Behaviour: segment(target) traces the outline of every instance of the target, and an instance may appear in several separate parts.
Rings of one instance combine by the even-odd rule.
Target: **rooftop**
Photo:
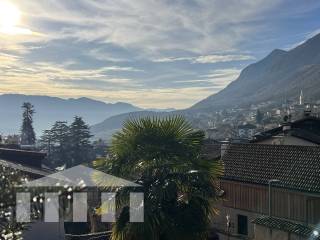
[[[18,149],[0,148],[0,165],[19,170],[25,172],[30,173],[37,176],[45,176],[53,172],[49,169],[45,168],[42,164],[42,160],[45,158],[46,154],[44,153],[33,151],[29,151]]]
[[[6,160],[0,159],[0,165],[17,170],[28,173],[30,173],[33,175],[39,176],[40,177],[45,176],[51,173],[52,173],[52,171],[48,169],[40,169],[33,167],[26,166],[18,163],[11,162]]]
[[[251,144],[233,144],[228,146],[228,148],[222,158],[225,165],[225,175],[222,179],[258,184],[267,185],[270,179],[277,179],[281,181],[276,185],[279,187],[313,193],[320,193],[320,147],[316,146],[301,146],[279,145]]]
[[[289,129],[289,134],[296,137],[312,142],[318,144],[320,144],[320,118],[309,116],[291,123],[288,123],[291,127],[290,131]],[[280,134],[283,133],[283,127],[281,126],[276,128],[275,128],[255,135],[255,139],[251,142],[258,142],[272,137]]]
[[[261,216],[252,221],[254,222],[253,223],[267,227],[272,229],[276,229],[292,233],[303,236],[308,237],[312,236],[314,230],[320,231],[320,229],[314,228],[311,227],[286,220],[278,218],[267,216]],[[320,239],[320,237],[316,238],[312,238],[315,239]]]
[[[23,150],[19,149],[1,148],[0,149],[0,158],[6,160],[13,162],[22,164],[28,166],[41,168],[42,161],[46,156],[46,154],[41,152]]]

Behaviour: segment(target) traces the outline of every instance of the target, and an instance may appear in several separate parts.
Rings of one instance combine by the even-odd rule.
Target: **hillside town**
[[[242,141],[240,142],[252,140],[256,134],[279,127],[285,120],[291,122],[302,118],[306,115],[311,115],[315,117],[320,117],[320,101],[315,101],[305,100],[302,90],[300,95],[290,101],[284,101],[284,103],[266,102],[248,107],[249,108],[233,108],[211,113],[200,113],[196,118],[203,119],[197,126],[207,131],[208,138],[223,141],[221,140]],[[207,123],[204,121],[209,119]]]

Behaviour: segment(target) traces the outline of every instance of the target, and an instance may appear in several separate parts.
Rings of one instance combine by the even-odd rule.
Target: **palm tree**
[[[113,136],[110,157],[104,161],[95,162],[103,170],[111,174],[131,180],[143,186],[144,198],[144,223],[129,223],[128,190],[120,189],[117,196],[117,209],[121,209],[116,222],[112,228],[112,240],[175,240],[180,239],[193,240],[206,239],[210,222],[214,212],[214,203],[216,199],[216,181],[223,171],[222,164],[218,161],[202,159],[201,151],[205,133],[201,131],[195,131],[183,117],[177,116],[163,119],[155,118],[145,118],[130,120],[125,123],[123,129]]]

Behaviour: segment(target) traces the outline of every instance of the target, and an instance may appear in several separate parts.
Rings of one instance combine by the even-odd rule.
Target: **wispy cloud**
[[[86,1],[80,0],[76,2],[54,1],[50,0],[46,1],[29,0],[21,3],[22,8],[33,20],[52,22],[63,26],[57,30],[50,29],[47,36],[53,39],[74,38],[84,41],[93,41],[97,40],[107,43],[111,43],[128,48],[137,48],[149,53],[172,49],[187,49],[192,52],[203,53],[210,51],[223,51],[232,49],[251,32],[255,31],[255,29],[241,23],[255,21],[263,13],[271,9],[278,4],[280,0],[272,0],[265,4],[264,0],[252,1],[213,1],[194,1],[190,2],[146,0],[140,1],[123,0],[113,1]]]
[[[205,56],[201,56],[196,58],[193,62],[196,63],[214,63],[223,62],[240,61],[248,60],[252,60],[256,59],[252,56],[246,55],[207,55]]]
[[[199,78],[186,80],[176,81],[177,83],[184,84],[191,84],[200,85],[204,83],[204,84],[209,85],[213,87],[213,85],[216,89],[221,90],[238,77],[241,71],[240,69],[236,69],[233,68],[229,69],[222,69],[211,71],[207,74],[203,75],[200,75]]]
[[[96,89],[101,88],[101,84],[95,87],[95,83],[100,82],[105,85],[104,89],[108,88],[111,89],[116,89],[122,86],[128,87],[133,86],[137,86],[137,84],[133,79],[121,77],[115,77],[110,73],[115,72],[141,71],[131,67],[126,67],[112,66],[96,68],[81,69],[69,68],[70,63],[68,62],[60,64],[56,64],[51,62],[39,62],[31,63],[25,62],[19,57],[13,55],[1,54],[0,59],[5,61],[0,61],[0,69],[2,73],[0,77],[0,82],[5,84],[7,88],[11,86],[12,90],[21,89],[25,89],[25,85],[29,85],[28,89],[34,87],[37,89],[42,85],[44,90],[49,87],[64,92],[64,86],[68,86],[73,85],[74,87],[82,81],[86,83],[85,85]]]
[[[170,57],[155,59],[152,61],[157,62],[166,62],[185,61],[189,61],[192,63],[203,63],[201,64],[214,63],[225,62],[240,61],[253,60],[256,58],[255,57],[248,55],[220,55],[214,54],[216,55],[207,55],[195,57]]]
[[[191,57],[166,57],[162,58],[154,59],[151,61],[160,63],[164,62],[168,62],[183,61],[191,61],[195,58]]]

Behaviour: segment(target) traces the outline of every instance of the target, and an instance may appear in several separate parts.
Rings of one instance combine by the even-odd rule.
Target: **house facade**
[[[282,124],[283,125],[278,127],[267,131],[256,134],[251,142],[254,143],[264,144],[283,145],[316,146],[320,145],[320,119],[312,116],[308,116],[293,122],[286,122]]]
[[[309,239],[313,233],[317,233],[318,225],[320,222],[320,148],[315,146],[272,145],[263,144],[231,144],[227,149],[222,157],[225,167],[225,174],[220,182],[221,188],[224,192],[223,200],[218,205],[219,212],[214,221],[213,226],[219,234],[220,239],[254,239],[259,240],[265,239],[269,240],[282,239]]]
[[[255,125],[247,123],[247,124],[242,125],[238,126],[238,137],[241,138],[252,139],[253,137],[256,133],[256,131],[257,127]]]

